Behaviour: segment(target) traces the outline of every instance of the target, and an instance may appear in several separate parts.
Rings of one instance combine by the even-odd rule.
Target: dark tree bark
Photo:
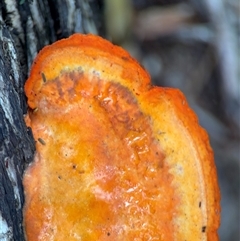
[[[23,110],[26,108],[23,91],[23,76],[21,73],[16,51],[12,38],[5,25],[1,25],[0,28],[0,108],[0,240],[23,240],[22,217],[22,211],[24,198],[22,184],[22,177],[25,165],[25,164],[30,162],[33,156],[34,146],[32,138],[23,121]]]
[[[27,110],[26,100],[23,89],[31,64],[37,53],[42,47],[57,40],[68,36],[75,32],[91,33],[102,33],[101,18],[102,5],[101,1],[95,0],[27,0],[0,0],[0,107],[0,240],[13,240],[20,241],[24,240],[24,234],[22,222],[22,211],[24,204],[24,193],[22,183],[22,176],[27,165],[32,161],[35,149],[31,131],[26,126],[24,122],[24,114]]]

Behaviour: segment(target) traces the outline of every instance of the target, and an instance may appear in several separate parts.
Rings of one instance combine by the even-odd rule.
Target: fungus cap
[[[167,241],[178,240],[218,240],[217,230],[220,222],[220,197],[213,154],[206,131],[199,126],[195,113],[190,109],[184,96],[179,90],[152,86],[149,75],[126,51],[97,36],[89,35],[75,34],[71,37],[56,42],[40,51],[33,64],[30,76],[25,85],[25,90],[30,108],[27,115],[27,125],[31,127],[36,144],[36,154],[33,162],[26,170],[23,181],[25,193],[24,222],[26,240],[162,240]]]

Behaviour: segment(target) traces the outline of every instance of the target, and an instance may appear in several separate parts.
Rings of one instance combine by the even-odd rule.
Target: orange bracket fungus
[[[220,219],[219,192],[213,155],[206,132],[200,127],[196,116],[186,103],[186,99],[179,90],[152,86],[147,72],[124,50],[97,36],[90,35],[75,34],[69,38],[58,41],[40,51],[33,64],[30,76],[26,83],[25,88],[29,109],[26,119],[27,126],[31,127],[36,144],[35,159],[25,172],[23,182],[25,191],[24,224],[26,241],[47,240],[115,241],[193,241],[204,240],[213,241],[218,240],[217,231]]]

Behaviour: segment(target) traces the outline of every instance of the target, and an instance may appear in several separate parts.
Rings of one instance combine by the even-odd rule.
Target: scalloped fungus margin
[[[220,196],[212,150],[205,130],[200,127],[196,116],[189,107],[184,96],[179,90],[152,86],[149,75],[126,51],[97,36],[91,35],[74,34],[70,37],[56,42],[40,51],[33,64],[30,76],[25,85],[25,91],[28,98],[29,111],[26,117],[26,123],[32,130],[36,143],[36,152],[34,160],[25,172],[23,181],[25,192],[24,223],[26,240],[116,240],[123,241],[141,240],[188,241],[207,240],[211,241],[218,240],[217,230],[220,222]]]

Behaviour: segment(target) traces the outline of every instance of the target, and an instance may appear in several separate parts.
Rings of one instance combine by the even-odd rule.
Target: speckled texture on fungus
[[[167,241],[218,240],[217,231],[219,224],[219,192],[213,156],[206,133],[198,124],[196,116],[188,106],[182,93],[178,90],[150,86],[149,74],[124,50],[97,36],[76,34],[69,38],[57,42],[44,48],[34,61],[30,75],[25,85],[25,89],[30,109],[26,118],[27,125],[31,127],[36,141],[36,152],[34,161],[26,170],[23,181],[25,190],[24,224],[26,239],[30,241],[43,240],[79,240],[83,241],[96,240],[154,241],[161,240]]]

